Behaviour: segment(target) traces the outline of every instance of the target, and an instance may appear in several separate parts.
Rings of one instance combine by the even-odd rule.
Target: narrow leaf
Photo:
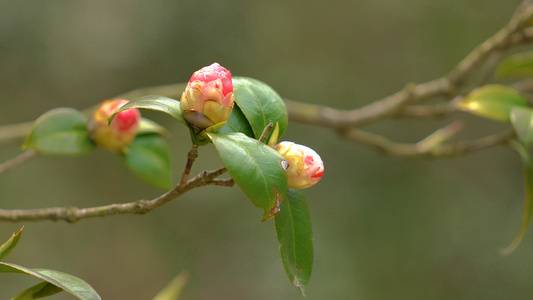
[[[64,290],[48,282],[42,282],[29,288],[20,293],[10,300],[28,300],[39,299],[47,297],[58,293]]]
[[[155,300],[178,300],[181,294],[184,287],[187,283],[189,279],[189,276],[187,272],[182,271],[162,290],[152,299]]]
[[[248,121],[242,112],[240,108],[235,104],[232,112],[227,122],[221,129],[216,132],[219,133],[223,133],[240,132],[248,136],[253,138],[254,134],[252,129]]]
[[[288,115],[286,107],[283,101],[277,92],[267,84],[255,79],[244,77],[234,77],[232,81],[233,82],[235,101],[248,120],[254,133],[255,138],[259,138],[264,128],[265,128],[271,120],[274,124],[279,123],[279,138],[283,135],[287,127],[288,121]]]
[[[137,136],[133,142],[128,146],[127,150],[120,154],[123,161],[132,172],[141,179],[154,186],[163,189],[169,189],[172,185],[172,167],[170,161],[170,155],[167,142],[163,137],[157,134],[145,134]]]
[[[88,283],[77,277],[58,271],[43,269],[31,269],[21,266],[15,264],[0,262],[0,273],[17,273],[29,275],[40,279],[50,283],[71,294],[79,299],[86,300],[101,300],[100,296],[96,292]]]
[[[310,216],[305,198],[299,190],[289,189],[286,200],[281,203],[279,214],[274,219],[277,237],[280,244],[280,252],[283,264],[288,277],[294,286],[298,287],[304,296],[306,288],[312,273],[313,257],[312,230]]]
[[[34,124],[27,137],[23,147],[25,149],[32,149],[42,154],[51,155],[82,155],[92,152],[96,147],[89,138],[87,128],[88,119],[80,112],[71,108],[57,108],[47,112],[37,119]]]
[[[510,119],[513,127],[518,138],[526,148],[530,148],[529,147],[533,141],[533,109],[529,108],[521,107],[516,107],[511,110]]]
[[[4,258],[7,257],[17,244],[20,239],[21,235],[23,231],[24,227],[22,227],[17,233],[13,233],[13,234],[9,240],[5,242],[1,247],[0,245],[0,260],[6,259]]]
[[[511,79],[522,79],[529,78],[533,76],[533,52],[524,52],[508,56],[499,63],[495,73],[498,78],[502,80]]]
[[[148,109],[163,112],[171,116],[182,123],[188,125],[181,113],[179,101],[174,99],[163,96],[151,95],[137,98],[123,106],[108,119],[108,121],[110,124],[116,114],[122,111],[133,108]]]
[[[458,105],[458,109],[486,118],[501,122],[509,123],[511,109],[515,107],[529,107],[527,100],[522,95],[512,88],[507,86],[493,84],[495,85],[488,85],[477,88],[467,95]]]
[[[523,209],[521,226],[520,226],[518,234],[509,246],[500,252],[504,255],[508,255],[514,252],[521,243],[529,226],[533,212],[533,165],[532,161],[531,156],[527,150],[522,144],[515,142],[513,143],[512,141],[508,144],[519,153],[523,161],[524,177],[525,194],[524,207]]]
[[[252,202],[254,205],[263,209],[263,221],[275,216],[275,214],[268,214],[275,208],[277,198],[285,199],[287,186],[286,174],[281,165],[283,157],[273,149],[264,144],[241,133],[228,133],[222,134],[208,133],[230,175]]]

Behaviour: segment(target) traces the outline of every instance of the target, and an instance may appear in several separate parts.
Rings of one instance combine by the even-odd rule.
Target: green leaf
[[[227,122],[217,133],[222,133],[241,132],[250,137],[254,138],[254,134],[252,129],[248,121],[242,112],[240,108],[236,105],[234,105],[232,112]]]
[[[42,282],[35,285],[23,291],[10,300],[28,300],[39,299],[47,297],[58,293],[63,291],[62,289],[48,282]]]
[[[35,122],[27,137],[23,147],[25,149],[32,149],[42,154],[51,155],[80,155],[92,152],[96,148],[90,139],[88,134],[87,127],[88,119],[80,112],[71,108],[57,108],[47,112],[38,118]]]
[[[513,140],[511,140],[508,144],[515,150],[519,153],[522,159],[524,172],[525,192],[524,208],[523,209],[521,227],[520,225],[519,231],[515,238],[509,246],[500,252],[504,255],[508,255],[514,252],[521,243],[529,226],[533,212],[533,163],[530,155],[527,149],[521,144]]]
[[[153,95],[137,98],[123,106],[112,115],[108,120],[110,124],[116,114],[122,111],[133,108],[148,109],[163,112],[171,116],[182,123],[188,125],[181,113],[179,101],[174,99],[163,96]]]
[[[458,105],[458,109],[486,118],[501,122],[510,123],[510,112],[513,107],[529,107],[527,100],[519,93],[510,87],[502,85],[498,85],[488,85],[477,88],[468,94]]]
[[[511,123],[515,131],[518,138],[526,148],[530,148],[529,147],[533,141],[533,109],[529,108],[521,107],[514,107],[511,111],[510,117]]]
[[[287,193],[287,199],[281,203],[279,213],[274,220],[277,237],[280,244],[280,252],[283,264],[288,277],[294,286],[298,287],[305,297],[305,289],[311,276],[313,261],[313,247],[312,240],[313,240],[310,216],[306,200],[302,193],[299,190],[289,189]]]
[[[256,139],[260,137],[264,128],[265,128],[271,120],[274,124],[279,123],[280,129],[279,134],[280,138],[284,133],[288,124],[288,115],[286,107],[283,101],[277,92],[268,85],[258,80],[245,77],[235,77],[232,79],[234,90],[235,101],[248,120]]]
[[[58,271],[46,269],[31,269],[21,266],[15,264],[0,262],[0,273],[17,273],[29,275],[40,279],[50,283],[80,299],[85,300],[101,300],[100,296],[96,292],[88,283],[77,277]]]
[[[128,146],[127,150],[120,154],[123,161],[134,174],[146,182],[156,187],[163,189],[169,189],[172,185],[172,170],[168,145],[165,139],[161,136],[157,134],[144,134],[137,136],[133,142]]]
[[[189,279],[188,273],[182,271],[169,283],[152,299],[155,300],[178,300],[181,294],[184,287],[187,283]]]
[[[519,53],[508,56],[499,63],[495,73],[497,78],[502,80],[511,79],[521,79],[528,78],[533,76],[533,52],[522,52],[524,53]]]
[[[264,144],[241,133],[208,133],[230,175],[252,202],[256,206],[264,209],[263,221],[274,217],[276,213],[276,202],[285,198],[287,189],[287,183],[286,174],[281,165],[283,158],[278,152]]]
[[[20,239],[21,235],[23,231],[24,227],[22,227],[17,233],[13,233],[13,234],[10,239],[0,246],[0,260],[2,260],[9,255],[9,254],[14,248],[17,244]]]
[[[154,133],[159,134],[165,137],[170,137],[170,133],[168,130],[157,123],[149,119],[145,118],[141,118],[141,120],[139,128],[137,135],[150,134]]]

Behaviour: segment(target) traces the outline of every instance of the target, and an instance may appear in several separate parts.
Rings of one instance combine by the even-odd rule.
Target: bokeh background
[[[340,108],[356,108],[401,89],[407,82],[424,82],[444,75],[468,52],[506,23],[519,1],[482,0],[268,1],[140,1],[35,1],[0,1],[0,125],[31,121],[52,108],[64,106],[82,109],[124,92],[143,87],[187,81],[192,72],[215,61],[230,69],[234,75],[250,76],[267,82],[285,98]],[[505,147],[497,147],[464,157],[428,160],[387,156],[362,146],[341,140],[328,129],[291,123],[284,139],[312,146],[325,160],[326,174],[318,185],[305,191],[313,221],[315,264],[306,299],[530,299],[533,289],[533,236],[529,233],[521,247],[510,257],[501,257],[498,251],[509,244],[519,228],[523,197],[520,157]],[[75,224],[47,222],[0,223],[1,241],[24,225],[26,230],[19,245],[6,261],[32,267],[50,268],[73,274],[87,280],[106,299],[150,299],[183,269],[191,275],[182,300],[227,299],[303,299],[287,279],[280,260],[272,222],[260,223],[261,210],[254,208],[238,188],[207,187],[195,190],[144,216],[131,215],[82,220]],[[57,206],[85,207],[153,198],[163,192],[138,181],[115,155],[100,150],[86,157],[41,157],[0,176],[0,208],[35,208]],[[414,142],[451,120],[420,121],[385,121],[367,128],[397,141]],[[142,112],[172,130],[171,144],[176,174],[182,169],[190,143],[188,133],[182,125],[163,114]],[[467,128],[460,138],[470,138],[501,130],[504,126],[458,113],[455,118],[467,118]],[[36,281],[22,275],[0,274],[1,299],[10,297]],[[203,146],[193,172],[222,166],[215,151]],[[19,143],[0,148],[0,162],[21,153]],[[53,299],[72,299],[67,295],[58,295]]]

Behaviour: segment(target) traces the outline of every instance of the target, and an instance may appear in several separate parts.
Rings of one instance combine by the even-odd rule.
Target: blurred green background
[[[318,103],[338,108],[356,108],[395,92],[409,82],[424,82],[445,74],[476,45],[505,25],[519,1],[482,0],[326,1],[213,1],[32,1],[0,1],[0,125],[30,121],[54,107],[65,106],[83,109],[131,89],[187,81],[193,71],[217,61],[235,74],[257,78],[272,85],[283,97],[309,103]],[[305,191],[311,213],[315,240],[315,264],[306,299],[530,299],[533,289],[533,235],[528,233],[522,246],[511,257],[501,257],[498,251],[509,244],[519,228],[523,197],[520,158],[508,148],[498,147],[463,157],[432,160],[391,157],[341,139],[327,129],[291,123],[284,138],[313,147],[325,160],[326,175],[318,185]],[[26,230],[18,247],[7,260],[30,267],[52,268],[76,275],[88,281],[106,299],[150,299],[181,270],[189,271],[191,278],[181,299],[190,300],[223,299],[303,299],[287,279],[280,260],[272,222],[260,223],[261,210],[254,208],[238,188],[211,187],[194,190],[145,216],[132,215],[83,220],[75,224],[47,222],[0,223],[0,241],[24,225]],[[85,157],[41,157],[0,176],[0,207],[5,208],[34,208],[58,206],[84,207],[152,198],[162,193],[134,178],[116,156],[102,150]],[[385,121],[368,128],[398,141],[414,142],[451,120],[421,121]],[[177,174],[182,169],[190,143],[188,133],[182,125],[163,114],[142,112],[174,132],[170,141]],[[0,274],[2,298],[10,297],[36,281],[21,275]],[[501,130],[503,126],[457,113],[457,117],[468,120],[463,139]],[[203,146],[193,172],[222,166],[214,150]],[[18,144],[0,148],[0,161],[5,161],[21,152]],[[67,294],[54,299],[71,299]]]

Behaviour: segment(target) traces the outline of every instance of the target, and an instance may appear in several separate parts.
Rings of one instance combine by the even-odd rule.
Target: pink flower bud
[[[125,104],[129,102],[128,100],[120,99],[106,100],[96,109],[89,123],[88,127],[89,135],[95,144],[111,151],[118,151],[122,149],[133,141],[138,131],[140,123],[141,117],[140,113],[138,109],[128,109],[117,114],[109,126],[108,123],[108,118]]]
[[[275,150],[283,156],[288,161],[289,165],[287,170],[288,187],[295,189],[302,189],[310,187],[320,181],[321,177],[323,176],[324,170],[323,162],[318,154],[311,148],[291,142],[284,141],[276,145]]]
[[[232,111],[234,103],[233,88],[230,71],[224,68],[217,63],[213,63],[212,65],[205,67],[194,73],[189,81],[180,101],[180,106],[184,119],[191,125],[199,129],[214,132],[221,128],[227,121]]]

